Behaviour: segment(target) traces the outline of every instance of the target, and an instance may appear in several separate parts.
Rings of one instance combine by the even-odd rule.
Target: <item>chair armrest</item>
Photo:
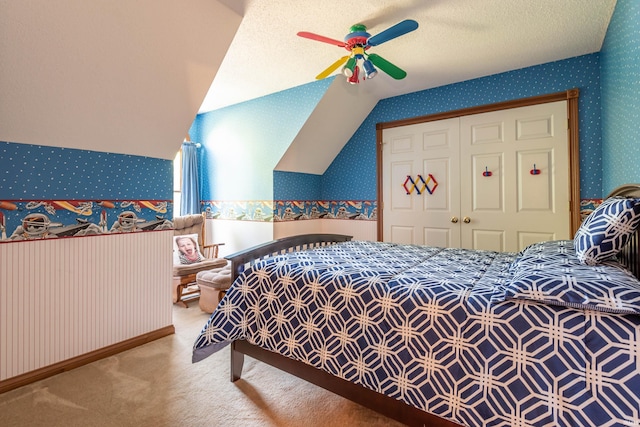
[[[221,246],[225,244],[226,243],[213,243],[215,244],[205,245],[202,248],[203,252],[203,256],[208,259],[217,258],[218,258],[218,252],[219,246]]]

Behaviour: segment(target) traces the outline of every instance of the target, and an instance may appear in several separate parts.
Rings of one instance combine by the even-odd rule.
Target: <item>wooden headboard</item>
[[[640,227],[630,239],[628,243],[620,252],[618,256],[621,263],[627,267],[636,277],[640,279],[640,253],[639,249],[640,245]],[[607,197],[629,197],[640,198],[640,184],[625,184],[613,190]]]

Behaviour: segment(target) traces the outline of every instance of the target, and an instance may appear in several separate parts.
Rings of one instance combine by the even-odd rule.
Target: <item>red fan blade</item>
[[[297,35],[301,37],[326,43],[334,45],[340,47],[344,47],[347,45],[342,41],[341,41],[333,39],[323,36],[308,32],[298,32]]]

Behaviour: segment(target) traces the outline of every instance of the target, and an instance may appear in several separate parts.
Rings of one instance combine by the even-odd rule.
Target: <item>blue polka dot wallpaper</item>
[[[627,183],[640,183],[640,8],[640,2],[636,0],[618,0],[601,52],[602,106],[603,172],[603,194],[607,194],[617,186]]]
[[[321,175],[298,173],[278,171],[273,171],[274,183],[274,200],[317,200],[321,199]]]
[[[333,79],[329,78],[221,109],[198,115],[190,133],[192,141],[201,143],[203,148],[199,149],[201,177],[201,200],[254,200],[273,199],[273,170],[330,85]]]
[[[579,106],[581,190],[581,198],[602,197],[602,160],[601,151],[599,54],[592,54],[459,83],[381,100],[355,133],[324,174],[322,180],[322,199],[376,199],[376,124],[481,105],[563,91],[574,88],[580,89]]]
[[[172,162],[153,158],[16,143],[0,142],[0,157],[2,165],[0,173],[0,241],[11,241],[93,235],[111,233],[147,231],[172,228]]]

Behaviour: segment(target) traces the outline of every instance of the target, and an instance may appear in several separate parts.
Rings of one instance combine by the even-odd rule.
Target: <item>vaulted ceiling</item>
[[[358,84],[358,91],[370,93],[379,99],[600,51],[616,0],[358,0],[219,0],[244,17],[199,111],[207,111],[255,98],[313,81],[318,74],[347,52],[343,48],[299,37],[296,32],[307,31],[341,41],[355,23],[365,24],[369,33],[375,35],[405,19],[416,20],[419,25],[417,30],[369,49],[408,72],[406,79],[395,80],[380,72],[373,80]]]
[[[147,156],[172,159],[197,113],[228,106],[314,81],[315,76],[347,52],[342,48],[296,36],[297,31],[308,31],[341,41],[353,24],[363,23],[373,36],[405,18],[418,21],[419,29],[371,49],[407,72],[405,80],[395,80],[381,72],[376,78],[350,88],[348,99],[366,98],[369,106],[383,98],[599,51],[615,4],[615,0],[373,0],[364,1],[347,0],[190,0],[186,2],[163,0],[50,0],[34,1],[0,0],[0,141],[36,144]],[[330,89],[318,110],[331,113],[331,104],[344,103],[345,96]],[[311,117],[299,135],[311,134],[315,125],[327,129],[321,118]],[[348,139],[353,130],[344,128],[334,139]]]
[[[0,0],[0,141],[23,143],[173,159],[191,124],[241,22],[241,16],[214,0],[190,0],[186,2],[163,0],[140,0],[124,1],[102,0],[38,0],[34,1]]]

